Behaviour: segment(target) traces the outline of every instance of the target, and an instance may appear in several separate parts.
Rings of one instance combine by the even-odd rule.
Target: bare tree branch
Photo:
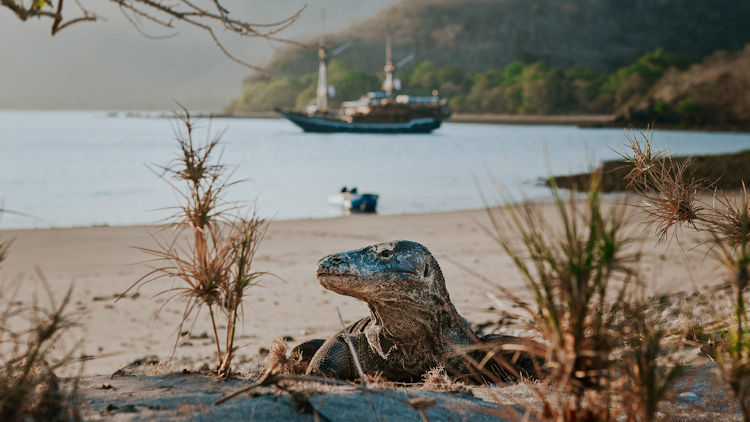
[[[232,17],[230,11],[221,4],[220,0],[178,0],[174,1],[162,0],[109,0],[118,6],[125,17],[144,37],[155,39],[172,37],[178,33],[161,36],[148,35],[144,27],[145,22],[175,31],[174,24],[180,22],[194,27],[206,32],[222,53],[229,59],[250,69],[268,76],[262,69],[241,59],[231,52],[216,35],[216,29],[221,28],[235,36],[246,37],[255,37],[308,49],[313,49],[317,47],[275,36],[297,21],[307,6],[304,6],[291,15],[281,20],[268,23],[253,23]],[[0,0],[0,6],[10,9],[22,22],[32,18],[51,20],[51,36],[71,25],[87,21],[96,21],[102,19],[81,5],[78,0],[74,0],[79,10],[79,16],[65,20],[65,14],[70,8],[64,6],[64,0],[58,0],[55,8],[50,0]]]

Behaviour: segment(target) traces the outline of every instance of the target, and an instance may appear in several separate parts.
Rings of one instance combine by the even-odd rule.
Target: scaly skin
[[[440,267],[430,252],[421,244],[404,240],[378,244],[359,249],[326,256],[318,262],[317,277],[322,286],[337,293],[360,299],[368,304],[371,315],[347,327],[345,335],[343,331],[328,338],[310,359],[311,342],[298,346],[310,361],[306,373],[344,379],[355,379],[358,375],[344,336],[349,335],[353,343],[364,372],[368,374],[379,373],[391,381],[418,381],[430,369],[442,365],[455,374],[465,374],[469,372],[463,358],[456,353],[457,348],[487,341],[502,341],[501,336],[487,336],[480,339],[472,332],[467,323],[457,312],[450,299]],[[505,379],[513,378],[507,373],[495,367],[495,372]],[[473,353],[472,358],[481,360],[481,353]],[[530,359],[523,369],[530,373]]]

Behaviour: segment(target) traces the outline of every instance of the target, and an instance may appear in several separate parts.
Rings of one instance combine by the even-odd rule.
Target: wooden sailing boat
[[[426,96],[394,95],[394,84],[393,73],[397,68],[414,58],[413,54],[400,62],[398,67],[394,65],[391,58],[391,37],[388,35],[386,43],[386,63],[384,68],[385,76],[383,84],[383,91],[367,93],[357,100],[343,102],[339,109],[330,109],[328,105],[327,66],[328,58],[327,47],[323,45],[322,39],[318,50],[319,62],[319,74],[315,105],[305,110],[278,109],[280,114],[307,132],[344,132],[367,133],[428,133],[440,127],[442,121],[450,117],[447,101],[436,95]],[[333,57],[351,44],[347,44],[332,51]]]

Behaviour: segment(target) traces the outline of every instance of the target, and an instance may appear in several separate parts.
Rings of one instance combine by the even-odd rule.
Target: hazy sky
[[[239,93],[242,80],[250,74],[249,70],[232,62],[221,54],[207,35],[191,28],[182,27],[178,36],[163,40],[151,40],[139,34],[107,0],[87,0],[86,5],[107,20],[100,22],[76,24],[63,30],[53,37],[49,35],[50,22],[46,20],[21,22],[7,8],[0,9],[0,109],[51,109],[172,110],[176,100],[193,110],[219,110]],[[266,22],[282,19],[309,3],[301,18],[280,35],[299,40],[322,31],[321,10],[326,9],[325,31],[337,31],[375,14],[397,0],[368,1],[364,0],[285,0],[279,1],[257,0],[235,0],[223,2],[233,15],[254,22]],[[251,63],[261,65],[270,58],[274,48],[281,47],[263,40],[223,36],[226,43],[238,56]],[[151,27],[150,34],[165,34],[169,32],[157,27]],[[75,3],[71,2],[65,6],[75,12]],[[311,70],[317,69],[317,63],[310,63]]]

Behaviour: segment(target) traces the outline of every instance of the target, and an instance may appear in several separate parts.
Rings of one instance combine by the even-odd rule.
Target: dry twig
[[[278,34],[296,22],[306,8],[306,5],[285,18],[278,21],[266,23],[253,23],[249,21],[232,17],[229,11],[217,0],[178,0],[174,1],[156,0],[110,0],[119,7],[125,17],[140,33],[152,38],[160,38],[146,35],[144,22],[172,31],[177,29],[177,22],[205,32],[223,54],[231,60],[259,73],[268,76],[261,68],[241,59],[227,48],[217,35],[219,31],[241,37],[257,37],[272,41],[310,49],[315,47],[277,36]],[[54,36],[60,31],[74,24],[101,20],[97,14],[86,8],[79,1],[74,1],[78,9],[79,16],[67,18],[69,10],[64,4],[64,0],[57,0],[56,7],[50,0],[0,0],[0,5],[12,11],[20,21],[25,21],[34,18],[51,20],[50,33]]]

